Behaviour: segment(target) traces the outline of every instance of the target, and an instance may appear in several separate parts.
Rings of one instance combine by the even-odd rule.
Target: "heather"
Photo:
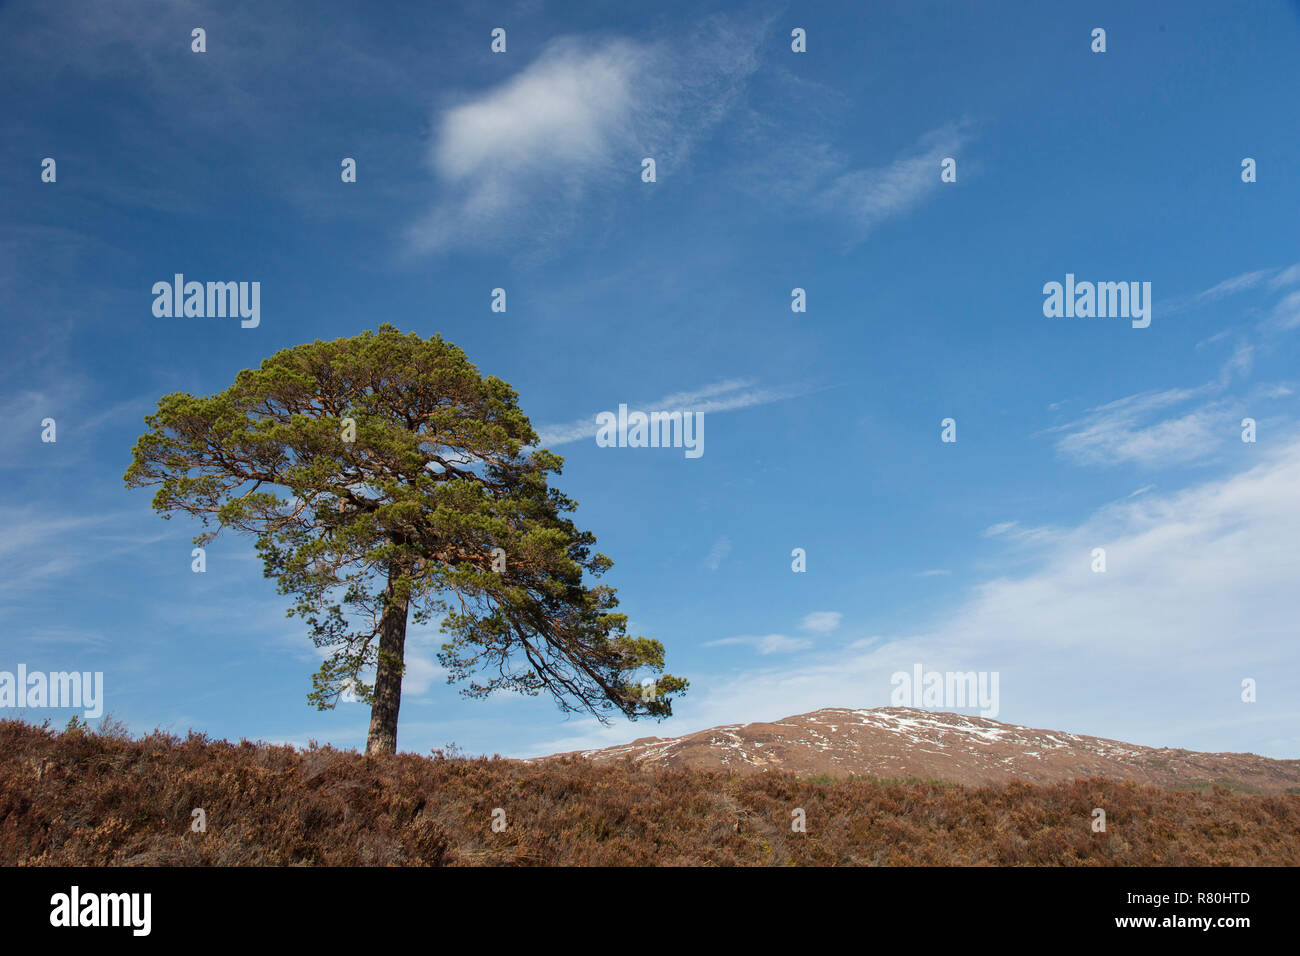
[[[521,865],[704,866],[795,865],[1294,865],[1300,862],[1300,794],[1250,795],[1225,789],[1171,790],[1094,778],[1049,785],[960,786],[940,781],[808,778],[777,772],[733,776],[722,772],[641,768],[632,763],[568,758],[539,762],[448,755],[370,754],[311,745],[306,749],[160,733],[134,740],[109,721],[96,733],[74,725],[62,732],[7,719],[0,722],[0,863],[7,865]],[[1092,832],[1093,808],[1106,810],[1106,833]],[[808,832],[792,832],[792,814],[801,808]],[[192,831],[196,808],[203,808],[207,832]],[[504,831],[492,830],[496,810],[504,811]]]

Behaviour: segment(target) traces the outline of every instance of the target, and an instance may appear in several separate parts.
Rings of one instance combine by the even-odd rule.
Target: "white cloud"
[[[918,576],[923,577],[946,576],[950,576],[952,572],[947,569],[926,569],[928,570],[920,571]]]
[[[1300,326],[1300,289],[1287,295],[1275,305],[1270,318],[1270,324],[1276,331],[1286,331]]]
[[[630,409],[647,411],[716,413],[761,405],[794,397],[799,393],[785,390],[758,388],[751,380],[733,379],[702,387],[694,391],[674,393],[650,402],[637,404],[629,403]],[[551,448],[560,445],[594,438],[597,433],[596,414],[565,424],[538,427],[540,447]],[[619,402],[611,402],[613,407]]]
[[[1276,289],[1300,282],[1300,263],[1298,263],[1280,271],[1270,281],[1270,287]]]
[[[806,649],[812,646],[812,641],[806,638],[793,637],[778,633],[759,636],[740,636],[725,638],[705,643],[705,647],[736,645],[753,646],[760,654],[789,653]]]
[[[1017,523],[1016,521],[998,523],[988,527],[984,530],[983,535],[989,537],[999,536],[1007,532],[1016,527]]]
[[[5,529],[0,538],[0,599],[10,603],[58,582],[71,580],[88,565],[120,559],[140,547],[158,541],[158,536],[110,535],[112,529],[126,526],[135,515],[131,511],[78,515],[71,515],[47,509],[16,508],[0,507],[0,526]],[[0,606],[0,618],[12,609]]]
[[[808,614],[803,620],[800,626],[802,630],[823,635],[829,634],[838,629],[843,616],[842,612],[828,611],[816,611]]]
[[[1121,410],[1096,414],[1058,442],[1058,449],[1081,464],[1108,465],[1129,461],[1148,467],[1165,466],[1193,461],[1207,456],[1223,442],[1234,414],[1216,402],[1181,416],[1147,425],[1138,425],[1131,411]]]
[[[1216,381],[1219,387],[1226,388],[1235,380],[1248,378],[1253,368],[1256,349],[1254,345],[1241,341],[1234,350],[1232,355],[1225,361],[1221,367]]]
[[[452,195],[410,232],[410,239],[418,251],[439,251],[466,239],[490,239],[506,231],[528,205],[530,192],[577,199],[590,177],[609,172],[616,159],[616,145],[627,141],[636,73],[643,68],[644,53],[634,45],[622,41],[585,49],[574,41],[564,40],[551,45],[536,61],[504,85],[445,113],[429,161]]]
[[[1234,436],[1233,425],[1239,421],[1244,401],[1220,396],[1233,380],[1248,375],[1253,362],[1254,346],[1241,344],[1221,368],[1216,380],[1198,387],[1157,390],[1132,395],[1089,409],[1083,417],[1046,431],[1061,434],[1056,443],[1057,452],[1083,465],[1106,466],[1129,462],[1146,467],[1159,467],[1201,461],[1215,454]],[[1170,415],[1172,409],[1195,402],[1186,410]]]
[[[711,548],[706,560],[706,565],[710,571],[717,571],[725,557],[730,553],[731,547],[731,541],[724,536],[717,539]]]
[[[1199,301],[1218,299],[1258,285],[1269,275],[1269,270],[1258,270],[1239,275],[1223,281],[1197,295]]]
[[[1291,390],[1281,383],[1262,383],[1237,396],[1227,394],[1231,385],[1250,377],[1258,347],[1243,341],[1222,365],[1216,379],[1201,386],[1151,391],[1132,395],[1088,410],[1082,418],[1045,430],[1060,435],[1055,444],[1058,452],[1080,464],[1098,466],[1135,463],[1144,467],[1160,467],[1204,461],[1220,453],[1240,437],[1238,429],[1243,415],[1259,418],[1260,401],[1288,397]]]
[[[1149,468],[1203,462],[1219,454],[1235,439],[1242,416],[1258,417],[1258,401],[1285,397],[1285,385],[1263,383],[1243,394],[1230,394],[1232,387],[1250,380],[1257,356],[1270,350],[1266,339],[1258,344],[1242,336],[1214,379],[1198,387],[1157,390],[1136,394],[1090,409],[1079,419],[1045,430],[1059,435],[1055,443],[1058,453],[1083,465],[1104,466],[1132,463]],[[1216,299],[1258,286],[1271,275],[1273,287],[1287,283],[1300,265],[1283,270],[1257,270],[1225,280],[1178,306],[1184,309],[1190,302]],[[1257,330],[1265,333],[1281,331],[1300,326],[1300,292],[1293,292],[1274,305],[1270,315]],[[1229,336],[1232,330],[1223,330],[1195,345],[1198,351]]]
[[[1265,286],[1274,291],[1300,281],[1300,263],[1283,269],[1254,270],[1228,278],[1196,294],[1182,296],[1168,302],[1162,308],[1162,315],[1172,315],[1221,300],[1240,293]]]
[[[805,637],[795,637],[778,633],[763,635],[743,635],[720,639],[705,643],[704,647],[731,646],[751,646],[762,655],[781,653],[791,653],[807,649],[813,645],[812,639]],[[843,616],[841,612],[829,611],[815,611],[806,615],[800,623],[800,630],[818,636],[826,636],[838,629]]]
[[[940,164],[944,158],[955,155],[970,138],[968,123],[953,123],[930,132],[920,139],[908,153],[884,167],[855,169],[842,172],[816,193],[813,203],[824,213],[847,218],[853,225],[859,238],[863,238],[883,221],[906,212],[941,187]]]
[[[975,139],[977,124],[968,117],[945,124],[920,135],[910,146],[864,156],[860,143],[848,149],[838,140],[836,131],[855,128],[862,122],[851,99],[838,90],[778,68],[767,76],[781,84],[779,100],[788,108],[778,121],[756,109],[749,110],[747,128],[736,169],[728,177],[760,201],[778,201],[792,216],[815,217],[840,225],[851,244],[861,242],[885,221],[910,211],[941,190],[941,161],[950,156],[960,161],[963,147]],[[971,173],[975,165],[964,165],[959,172]]]
[[[637,41],[623,38],[562,37],[551,42],[520,73],[496,87],[445,110],[436,122],[436,132],[428,160],[444,190],[433,210],[408,230],[408,244],[414,252],[436,252],[463,245],[482,246],[525,237],[538,242],[570,228],[576,204],[594,187],[640,187],[641,160],[648,155],[656,160],[658,180],[673,176],[687,161],[693,144],[726,114],[757,65],[757,51],[765,24],[717,16],[704,20],[692,40]]]
[[[522,73],[487,95],[449,111],[443,119],[441,134],[433,148],[432,161],[439,173],[452,182],[499,171],[509,174],[539,163],[569,163],[587,165],[606,158],[610,137],[629,112],[633,94],[630,84],[642,55],[635,46],[621,41],[586,51],[572,42],[553,46]]]

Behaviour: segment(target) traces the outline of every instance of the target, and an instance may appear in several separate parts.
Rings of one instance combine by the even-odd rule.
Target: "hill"
[[[639,765],[713,770],[740,773],[779,769],[806,776],[912,778],[938,779],[966,785],[997,784],[1019,781],[1044,784],[1092,776],[1167,787],[1220,786],[1252,793],[1300,792],[1300,760],[1275,760],[1251,754],[1201,753],[1180,749],[1146,747],[1108,739],[1017,726],[982,717],[904,708],[851,709],[829,708],[776,721],[722,726],[675,738],[644,737],[632,743],[572,754],[596,761],[627,758]]]

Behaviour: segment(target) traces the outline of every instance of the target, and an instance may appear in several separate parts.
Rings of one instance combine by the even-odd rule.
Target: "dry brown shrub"
[[[780,772],[735,776],[717,772],[645,769],[624,761],[593,764],[573,757],[539,764],[490,758],[396,756],[372,757],[329,747],[294,748],[156,733],[134,741],[114,725],[104,734],[75,729],[60,733],[16,721],[0,721],[0,863],[7,865],[404,865],[872,866],[887,865],[1295,865],[1300,863],[1300,795],[1251,796],[1227,791],[1165,790],[1093,778],[1058,784],[961,787],[935,781],[811,780]],[[807,833],[791,832],[791,811],[798,806],[806,813]],[[191,833],[191,810],[206,810],[207,833]],[[1107,833],[1091,832],[1093,807],[1106,809]],[[492,811],[506,810],[507,830],[492,832]]]

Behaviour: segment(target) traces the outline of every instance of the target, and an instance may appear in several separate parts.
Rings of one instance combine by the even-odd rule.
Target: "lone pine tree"
[[[549,473],[560,474],[563,459],[543,449],[507,382],[480,374],[460,349],[438,336],[425,340],[384,323],[377,332],[280,350],[256,368],[239,372],[232,386],[209,398],[174,392],[161,398],[124,476],[127,487],[157,486],[152,507],[166,518],[179,511],[199,517],[207,530],[193,540],[202,547],[226,528],[254,535],[266,575],[296,601],[287,613],[308,623],[314,643],[328,651],[307,699],[321,709],[332,708],[345,690],[372,705],[366,753],[395,752],[408,618],[421,625],[439,617],[449,639],[438,656],[452,681],[468,681],[461,693],[480,698],[502,688],[534,695],[549,690],[563,710],[656,717],[670,716],[672,696],[685,691],[688,682],[665,672],[661,642],[627,635],[614,588],[585,584],[612,566],[610,559],[591,550],[596,538],[565,517],[577,504],[547,484]],[[647,671],[658,675],[649,689],[636,681]]]

